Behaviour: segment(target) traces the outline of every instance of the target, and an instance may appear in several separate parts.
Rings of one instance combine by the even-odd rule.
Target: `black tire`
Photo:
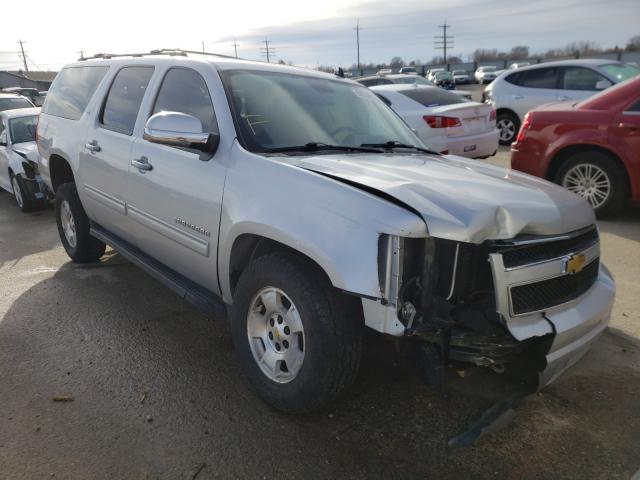
[[[328,280],[316,266],[291,254],[277,252],[265,255],[254,260],[241,275],[235,290],[232,312],[232,328],[236,354],[253,388],[264,401],[279,411],[289,414],[305,413],[316,410],[332,400],[353,383],[358,372],[362,350],[362,319],[353,302],[333,288]],[[247,319],[252,300],[264,287],[274,287],[282,290],[289,296],[299,312],[304,329],[304,359],[297,375],[287,383],[278,383],[263,373],[252,353],[247,334]]]
[[[66,183],[59,186],[56,191],[55,210],[56,220],[61,241],[67,253],[73,262],[82,264],[94,262],[100,259],[104,253],[106,248],[105,244],[90,235],[90,221],[83,208],[77,193],[76,187],[74,183]],[[71,245],[66,237],[61,216],[64,202],[68,203],[75,227],[75,245]]]
[[[10,179],[15,202],[18,207],[24,213],[32,212],[38,209],[40,205],[37,199],[29,198],[28,191],[25,186],[24,180],[22,179],[21,175],[15,175],[11,172]]]
[[[514,113],[507,111],[500,111],[497,116],[496,124],[499,131],[500,129],[499,144],[508,146],[514,141],[520,128],[520,120]]]
[[[619,212],[625,205],[629,197],[628,185],[625,173],[616,160],[609,154],[595,150],[592,151],[580,152],[575,153],[566,159],[560,166],[554,178],[554,182],[564,187],[566,179],[570,171],[576,167],[582,165],[591,165],[600,169],[608,179],[610,186],[606,199],[598,206],[593,209],[598,218],[605,218],[613,215]],[[590,202],[594,207],[594,202]]]

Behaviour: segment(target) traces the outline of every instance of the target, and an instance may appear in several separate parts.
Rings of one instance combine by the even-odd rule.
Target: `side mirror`
[[[596,83],[595,88],[597,90],[603,90],[612,86],[612,82],[608,81],[610,80],[602,79]]]
[[[144,130],[143,138],[151,142],[156,143],[187,148],[191,148],[199,150],[213,153],[217,150],[219,143],[219,135],[215,133],[202,132],[202,125],[199,119],[191,115],[178,112],[168,112],[164,111],[151,116],[146,123]]]

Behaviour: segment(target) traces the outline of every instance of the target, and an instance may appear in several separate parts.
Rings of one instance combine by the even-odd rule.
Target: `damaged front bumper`
[[[381,239],[379,256],[382,299],[362,298],[365,323],[372,328],[384,333],[415,340],[431,349],[426,358],[439,360],[437,368],[449,364],[488,367],[499,373],[506,371],[521,375],[534,390],[549,384],[583,355],[597,336],[606,328],[615,296],[615,285],[609,272],[600,262],[599,238],[595,225],[559,236],[523,237],[509,241],[490,241],[478,246],[434,239],[403,239],[391,236]]]
[[[546,315],[547,320],[554,326],[554,338],[550,349],[546,356],[546,366],[540,374],[539,388],[546,386],[555,380],[568,368],[577,362],[586,352],[595,340],[607,327],[615,297],[615,286],[614,281],[609,271],[604,265],[600,265],[600,270],[597,281],[585,295],[576,303],[569,308]]]

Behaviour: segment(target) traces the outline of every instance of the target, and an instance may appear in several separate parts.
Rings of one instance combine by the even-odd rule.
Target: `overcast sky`
[[[219,1],[181,0],[177,2],[137,2],[133,0],[111,0],[53,1],[29,0],[28,13],[4,14],[0,41],[0,68],[18,68],[20,64],[17,41],[24,39],[30,68],[57,69],[78,57],[79,53],[147,51],[154,48],[179,48],[201,50],[203,41],[207,51],[233,55],[232,39],[237,39],[239,57],[259,59],[265,37],[270,40],[275,51],[275,57],[299,65],[314,66],[318,64],[349,66],[356,61],[355,25],[358,19],[362,28],[360,37],[362,62],[385,62],[397,54],[406,60],[417,59],[428,61],[440,52],[435,50],[433,36],[439,34],[437,26],[446,19],[455,38],[453,53],[465,59],[477,48],[495,48],[506,50],[515,45],[528,45],[533,53],[564,46],[574,40],[593,40],[603,47],[623,46],[632,35],[640,34],[640,0],[524,0],[510,2],[502,0],[371,0],[324,0],[317,2],[294,0],[261,0]]]

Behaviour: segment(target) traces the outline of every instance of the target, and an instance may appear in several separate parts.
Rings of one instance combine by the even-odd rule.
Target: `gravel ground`
[[[449,449],[447,439],[460,432],[497,398],[500,389],[482,372],[463,379],[450,373],[446,387],[436,391],[422,384],[412,367],[400,358],[392,346],[373,335],[367,339],[362,369],[355,387],[326,411],[297,418],[275,413],[251,394],[234,360],[229,328],[224,322],[204,316],[111,250],[100,264],[81,267],[71,264],[59,243],[52,210],[26,215],[20,214],[8,194],[0,194],[0,459],[0,479],[90,479],[335,478],[549,478],[629,479],[640,466],[640,290],[638,286],[640,227],[640,211],[634,208],[612,221],[600,223],[604,259],[616,277],[619,292],[610,327],[581,362],[552,385],[523,404],[514,420],[502,430],[465,449]],[[508,153],[502,151],[489,162],[508,165]]]

